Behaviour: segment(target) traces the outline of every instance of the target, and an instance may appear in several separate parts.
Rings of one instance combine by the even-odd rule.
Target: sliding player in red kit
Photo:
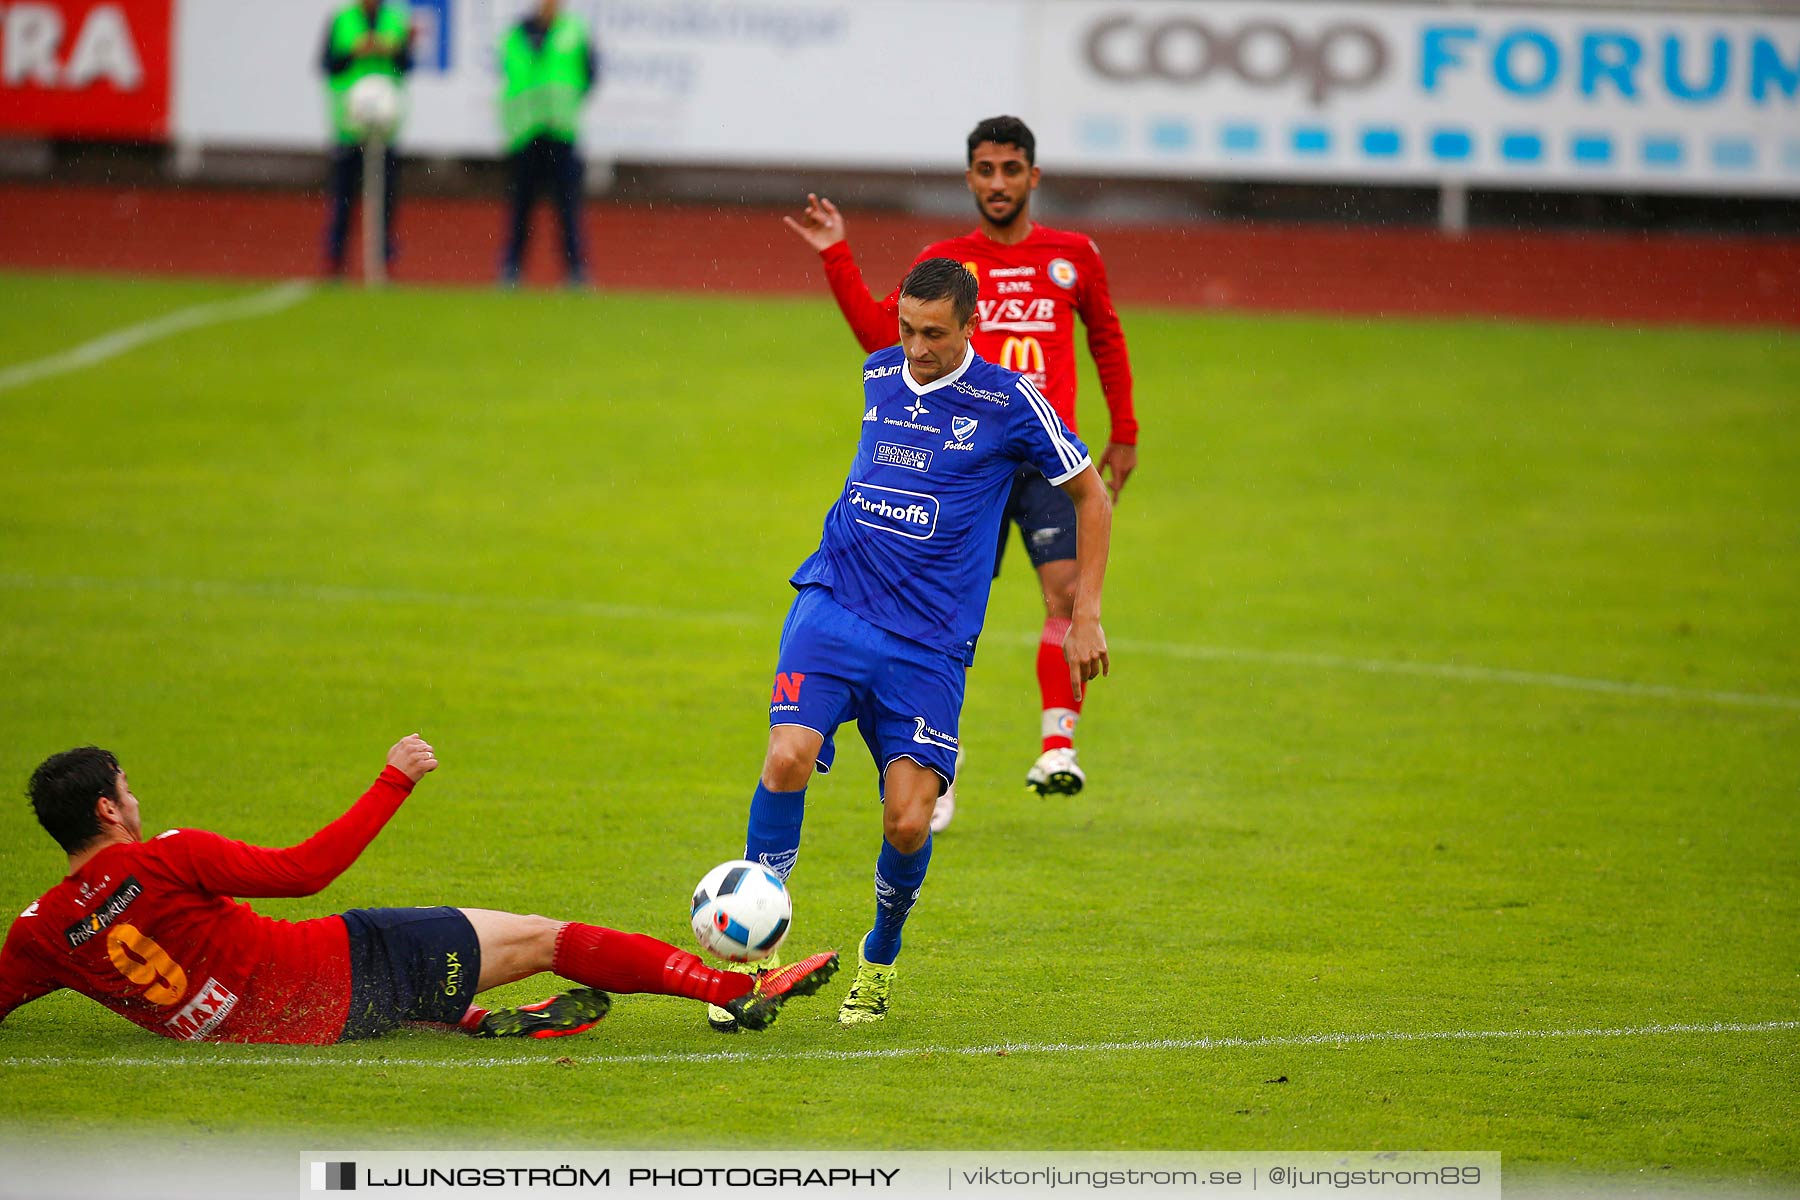
[[[1131,367],[1098,249],[1087,236],[1037,225],[1030,220],[1031,193],[1039,184],[1034,135],[1023,121],[1005,116],[984,120],[969,134],[967,182],[978,206],[979,226],[970,233],[926,246],[915,262],[941,257],[961,262],[978,279],[978,321],[972,345],[981,358],[1027,376],[1072,432],[1077,430],[1074,318],[1081,317],[1112,421],[1108,441],[1096,463],[1115,500],[1137,462]],[[1041,702],[1042,753],[1027,773],[1027,784],[1042,794],[1077,794],[1086,782],[1072,743],[1082,704],[1061,651],[1074,608],[1076,520],[1072,503],[1033,468],[1023,467],[1016,476],[996,550],[995,575],[1005,548],[1008,525],[1016,523],[1039,580],[1047,612],[1036,659]],[[845,220],[830,200],[811,195],[804,214],[783,221],[819,252],[834,296],[863,349],[872,352],[895,342],[899,288],[878,302],[869,291],[847,245]],[[954,814],[954,786],[940,798],[930,828],[941,832]]]
[[[733,1012],[741,1027],[760,1031],[772,1024],[785,1000],[814,992],[836,971],[837,955],[820,954],[758,977],[709,969],[697,957],[651,937],[538,916],[446,907],[362,909],[295,923],[261,916],[232,896],[293,897],[317,894],[352,864],[438,761],[431,746],[414,734],[395,744],[378,779],[348,811],[307,840],[287,849],[258,848],[199,830],[176,829],[143,841],[137,800],[114,755],[91,745],[50,757],[34,772],[28,791],[39,821],[68,854],[68,875],[16,918],[0,952],[0,1021],[24,1003],[61,988],[76,990],[153,1033],[193,1041],[325,1044],[372,1036],[413,1021],[454,1027],[477,1036],[560,1036],[591,1028],[610,1008],[609,991],[675,995],[718,1004]],[[477,992],[551,970],[584,986],[536,1004],[492,1011],[472,1004]]]

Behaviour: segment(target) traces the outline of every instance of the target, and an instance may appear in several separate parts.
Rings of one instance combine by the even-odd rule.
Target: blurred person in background
[[[595,44],[582,20],[563,11],[559,0],[540,0],[533,12],[508,31],[501,45],[503,88],[500,101],[500,117],[511,169],[509,230],[500,276],[504,285],[517,283],[530,231],[531,210],[541,189],[547,189],[555,201],[561,222],[567,279],[572,286],[586,282],[587,269],[580,222],[584,167],[576,146],[580,107],[593,90],[599,74]]]
[[[330,179],[330,206],[326,238],[326,271],[333,276],[342,275],[350,210],[362,186],[363,136],[350,119],[348,99],[351,86],[368,75],[390,75],[398,85],[413,67],[412,28],[407,6],[372,0],[355,0],[338,11],[327,27],[321,59],[322,70],[327,80],[331,119],[335,138]],[[394,238],[399,170],[398,159],[390,143],[385,150],[385,258],[391,266],[394,255]]]

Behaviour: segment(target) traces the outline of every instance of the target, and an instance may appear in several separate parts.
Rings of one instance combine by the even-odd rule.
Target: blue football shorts
[[[1010,528],[1016,524],[1033,568],[1040,568],[1049,562],[1076,559],[1077,515],[1073,502],[1061,488],[1053,484],[1035,467],[1023,464],[1016,472],[1000,525],[993,574],[998,577],[1003,560]]]
[[[940,776],[940,792],[953,781],[966,669],[960,658],[888,632],[841,606],[827,587],[812,585],[801,588],[783,625],[769,726],[798,725],[818,731],[825,739],[818,755],[818,770],[828,773],[835,757],[834,732],[853,717],[881,775],[896,758],[909,757]]]
[[[375,1036],[409,1022],[456,1024],[472,1002],[481,970],[479,939],[465,914],[453,907],[352,909],[340,914],[348,931],[351,968],[351,1006],[340,1042]]]

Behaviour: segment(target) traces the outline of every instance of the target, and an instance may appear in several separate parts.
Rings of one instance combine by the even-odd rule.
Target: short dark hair
[[[977,309],[978,284],[973,274],[962,264],[952,259],[939,257],[920,261],[907,275],[901,286],[901,295],[923,301],[951,299],[954,318],[959,326],[966,325]]]
[[[1035,137],[1029,127],[1018,117],[1002,115],[985,119],[978,123],[967,139],[968,160],[971,164],[977,147],[984,142],[1015,146],[1022,151],[1028,164],[1035,165]]]
[[[118,799],[118,779],[122,769],[112,752],[90,745],[52,755],[35,769],[26,791],[39,823],[66,852],[74,853],[100,834],[100,826],[95,806],[100,797]]]

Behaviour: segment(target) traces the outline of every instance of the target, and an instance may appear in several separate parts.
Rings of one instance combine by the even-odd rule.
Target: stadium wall
[[[567,0],[597,28],[605,84],[585,115],[584,143],[592,157],[645,163],[947,171],[959,167],[958,145],[973,115],[1003,111],[1030,113],[1045,158],[1067,172],[1100,176],[1800,196],[1800,15],[1791,12],[1655,12],[1609,8],[1227,0]],[[0,132],[41,137],[122,137],[173,143],[191,157],[212,149],[313,150],[327,134],[317,63],[321,33],[336,0],[6,0],[0,13]],[[526,0],[411,0],[418,36],[410,118],[399,145],[413,155],[497,157],[495,46]]]
[[[858,247],[872,280],[900,271],[918,246],[967,221],[959,148],[972,116],[1011,109],[1031,116],[1051,168],[1038,211],[1101,236],[1123,301],[1273,311],[1446,314],[1800,326],[1800,16],[1792,3],[1666,14],[1594,0],[1577,9],[1534,5],[1040,0],[567,0],[598,23],[608,73],[584,137],[612,199],[588,208],[599,283],[614,286],[818,293],[817,267],[771,211],[816,187],[853,206]],[[0,264],[37,269],[123,270],[259,276],[309,274],[318,269],[319,203],[326,121],[316,63],[329,0],[0,0],[0,174],[47,182],[0,184]],[[491,49],[520,0],[414,0],[421,60],[413,81],[400,280],[485,283],[494,273],[500,231]],[[1169,26],[1160,68],[1193,79],[1119,79],[1126,37]],[[1468,211],[1491,227],[1451,240],[1427,232],[1440,190],[1465,189]],[[1566,235],[1532,227],[1614,225],[1773,231],[1777,236]],[[1373,168],[1351,161],[1369,121],[1395,125],[1403,151]],[[1340,30],[1361,25],[1385,38],[1379,81],[1355,59]],[[1448,167],[1432,145],[1452,119],[1466,126],[1468,158]],[[1508,160],[1500,147],[1536,121],[1540,161]],[[1652,135],[1687,147],[1676,162],[1643,159]],[[1577,140],[1608,140],[1615,157],[1574,156]],[[555,277],[544,237],[527,277]],[[1267,214],[1314,222],[1310,228],[1243,224]],[[168,184],[264,183],[262,192]],[[1199,52],[1232,43],[1204,73]],[[1261,135],[1226,134],[1256,118]],[[1314,157],[1296,168],[1275,153]]]

